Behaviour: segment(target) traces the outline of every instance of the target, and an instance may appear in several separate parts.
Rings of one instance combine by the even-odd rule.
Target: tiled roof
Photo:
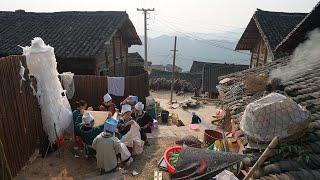
[[[306,38],[307,33],[314,29],[318,27],[320,27],[320,2],[317,3],[317,4],[310,13],[306,15],[303,19],[276,47],[276,51],[287,51],[291,52],[296,48],[299,43],[303,42]]]
[[[130,20],[126,12],[107,11],[87,12],[77,12],[73,11],[67,12],[42,13],[26,12],[22,11],[10,12],[0,11],[0,53],[21,54],[21,49],[18,45],[23,46],[30,45],[31,41],[34,37],[40,37],[48,44],[55,48],[55,52],[58,57],[66,58],[71,57],[96,57],[103,54],[105,49],[105,43],[109,41],[118,30],[125,27],[129,31],[125,34],[129,40],[129,45],[136,44],[141,44],[141,41],[136,33],[135,29]]]
[[[314,121],[309,124],[309,129],[305,135],[299,138],[299,146],[304,147],[302,148],[309,153],[309,164],[299,160],[299,156],[288,158],[283,157],[276,154],[268,158],[255,175],[255,178],[264,179],[280,179],[284,177],[294,179],[316,179],[320,176],[319,172],[320,142],[320,64],[320,60],[319,63],[311,68],[307,71],[303,72],[290,80],[286,80],[282,82],[284,87],[284,92],[295,101],[310,111],[312,115],[310,120]],[[229,82],[219,86],[219,92],[225,108],[230,108],[234,121],[237,126],[242,112],[243,112],[247,104],[263,96],[263,92],[259,92],[255,94],[250,93],[245,87],[243,80],[245,76],[250,75],[257,76],[261,74],[269,74],[271,70],[287,65],[290,60],[290,57],[280,59],[261,67],[250,69],[220,77],[219,80],[230,78]],[[252,166],[253,164],[261,154],[249,152],[254,158],[245,164]],[[235,137],[239,138],[245,142],[245,138],[241,135],[241,131],[236,127]],[[239,89],[238,93],[232,92],[235,87]]]
[[[272,52],[275,48],[290,31],[305,17],[306,13],[298,13],[276,12],[266,11],[257,9],[243,34],[238,43],[235,50],[249,50],[253,48],[254,43],[261,36],[270,48],[271,48]],[[255,27],[259,31],[254,30]],[[250,45],[246,44],[250,41]]]
[[[128,53],[128,65],[131,66],[144,66],[144,60],[138,52],[133,52],[135,53]],[[153,63],[149,62],[148,63],[149,66]]]
[[[207,62],[197,61],[193,61],[193,63],[190,69],[190,73],[198,74],[202,74],[203,73],[203,69],[205,65],[211,65],[218,66],[223,67],[221,66],[230,65],[226,63],[215,63]]]
[[[220,64],[207,64],[203,67],[202,90],[205,91],[209,92],[213,92],[217,91],[216,86],[217,86],[219,82],[217,77],[232,73],[244,70],[249,68],[249,66],[247,65],[240,65]]]

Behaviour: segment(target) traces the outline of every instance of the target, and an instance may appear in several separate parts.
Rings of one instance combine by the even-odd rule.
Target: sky
[[[143,14],[136,8],[155,8],[155,10],[149,14],[148,24],[150,38],[164,34],[171,35],[177,33],[203,33],[203,34],[228,32],[235,36],[239,36],[247,25],[254,12],[257,8],[264,10],[288,12],[310,12],[319,0],[0,0],[1,5],[0,10],[5,11],[13,11],[17,9],[22,9],[29,12],[44,12],[67,11],[126,11],[137,30],[138,34],[143,35]]]

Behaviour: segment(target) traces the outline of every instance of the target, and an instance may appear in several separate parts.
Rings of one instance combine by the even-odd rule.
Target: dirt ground
[[[213,103],[203,104],[198,109],[184,110],[181,108],[171,109],[168,104],[170,97],[170,91],[161,91],[157,92],[151,92],[151,94],[156,100],[160,102],[161,106],[171,112],[177,113],[179,117],[186,126],[183,127],[160,125],[159,129],[153,132],[150,136],[150,141],[151,146],[146,146],[143,154],[134,157],[134,162],[128,167],[124,169],[131,173],[134,170],[140,174],[136,176],[126,175],[125,179],[142,179],[144,180],[153,179],[155,170],[158,170],[157,165],[163,154],[166,149],[175,145],[175,141],[178,138],[191,133],[200,139],[203,137],[203,129],[212,128],[211,121],[216,108]],[[50,154],[45,158],[39,157],[32,163],[23,168],[14,179],[21,180],[56,179],[86,179],[99,176],[100,172],[96,167],[96,159],[87,160],[82,156],[76,159],[71,152],[73,145],[71,142],[60,150],[62,156],[58,157],[59,153],[57,152]],[[192,112],[194,112],[202,118],[202,123],[199,131],[190,130],[187,126],[191,122]],[[184,96],[174,96],[173,99],[179,102],[182,102],[190,98],[193,94],[187,94]],[[163,171],[163,179],[169,179],[169,174]]]
[[[56,180],[65,179],[69,180],[74,179],[76,180],[92,178],[100,175],[100,171],[96,167],[96,162],[94,159],[86,160],[83,156],[79,158],[74,158],[71,152],[69,151],[70,147],[64,147],[65,151],[60,153],[64,156],[59,157],[57,152],[50,154],[45,158],[38,157],[32,164],[28,165],[22,170],[19,173],[15,178],[17,180],[36,180],[49,179]],[[153,179],[154,174],[154,170],[158,170],[157,165],[167,147],[175,146],[175,138],[157,138],[153,139],[150,139],[151,146],[146,146],[143,154],[134,157],[134,162],[128,167],[124,169],[131,173],[134,170],[140,174],[136,176],[125,175],[125,178],[130,180],[131,179]],[[165,179],[169,179],[168,173],[163,173]]]
[[[183,110],[182,108],[171,109],[169,104],[168,103],[170,99],[170,92],[168,91],[154,91],[150,93],[156,100],[160,102],[160,106],[170,112],[173,112],[178,114],[180,120],[182,120],[185,125],[190,124],[192,116],[192,112],[195,112],[202,120],[202,121],[201,125],[205,127],[206,128],[213,128],[211,122],[214,118],[212,117],[215,113],[216,109],[215,103],[213,102],[207,102],[207,104],[200,103],[200,107],[199,108]],[[193,93],[187,93],[183,96],[176,96],[174,92],[173,99],[173,101],[175,101],[178,103],[176,104],[181,103],[189,99],[193,96]]]

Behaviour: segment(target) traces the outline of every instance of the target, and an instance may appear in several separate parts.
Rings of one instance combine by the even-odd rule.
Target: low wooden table
[[[85,111],[86,112],[92,113],[91,114],[94,118],[95,123],[94,126],[94,127],[98,126],[103,125],[106,120],[107,120],[108,116],[108,114],[111,112],[107,111],[87,111],[89,110]]]

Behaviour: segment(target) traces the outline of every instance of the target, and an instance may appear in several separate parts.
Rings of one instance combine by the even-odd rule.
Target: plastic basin
[[[167,169],[171,175],[172,174],[175,172],[175,167],[172,166],[169,162],[170,154],[173,152],[181,151],[182,150],[182,146],[176,146],[166,149],[166,150],[164,154],[164,159],[167,166]]]

